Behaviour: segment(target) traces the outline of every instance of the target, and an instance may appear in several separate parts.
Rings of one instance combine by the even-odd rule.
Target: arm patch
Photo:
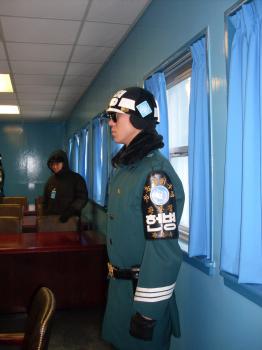
[[[178,230],[176,220],[176,206],[175,189],[167,174],[161,171],[151,172],[147,177],[143,192],[142,205],[144,229],[146,239],[169,239],[178,238]]]

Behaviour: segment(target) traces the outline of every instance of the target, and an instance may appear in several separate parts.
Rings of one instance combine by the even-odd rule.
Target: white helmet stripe
[[[130,99],[126,98],[123,97],[123,99],[122,97],[118,105],[120,107],[122,107],[133,110],[134,112],[135,110],[135,100]]]

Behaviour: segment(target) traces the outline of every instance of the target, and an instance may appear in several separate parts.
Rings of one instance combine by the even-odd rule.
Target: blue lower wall
[[[12,123],[0,122],[0,152],[2,155],[5,174],[5,195],[9,196],[18,195],[24,195],[28,197],[29,203],[34,203],[35,196],[42,195],[44,183],[51,174],[46,165],[47,158],[52,151],[59,148],[64,148],[65,128],[63,123],[52,122],[20,123]]]

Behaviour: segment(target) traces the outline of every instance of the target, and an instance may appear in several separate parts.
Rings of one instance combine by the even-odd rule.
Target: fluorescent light
[[[20,111],[18,106],[16,105],[0,105],[0,114],[20,114]]]
[[[14,126],[7,126],[3,128],[4,133],[12,135],[16,135],[17,134],[19,135],[23,133],[23,129],[22,127]]]
[[[11,81],[10,76],[9,74],[0,74],[0,92],[13,92],[13,89]]]

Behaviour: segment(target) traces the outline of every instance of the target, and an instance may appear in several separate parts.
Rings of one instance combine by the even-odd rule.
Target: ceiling
[[[0,0],[0,74],[9,73],[13,84],[14,93],[0,93],[0,104],[8,105],[19,104],[21,115],[0,115],[0,120],[27,120],[31,121],[44,120],[60,120],[69,116],[73,107],[90,84],[103,65],[125,37],[152,0]]]

